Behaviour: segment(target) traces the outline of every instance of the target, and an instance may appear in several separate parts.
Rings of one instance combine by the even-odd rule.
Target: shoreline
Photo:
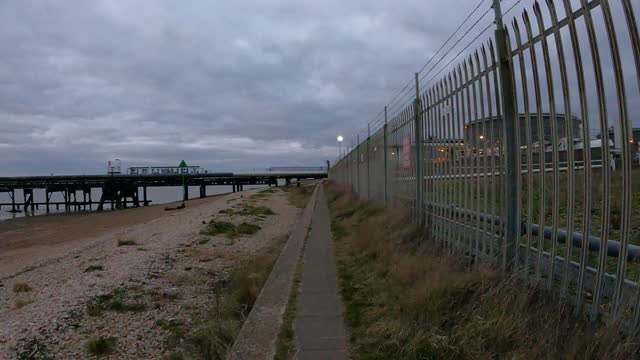
[[[253,197],[260,189],[188,201],[186,209],[164,212],[164,204],[99,214],[59,216],[27,219],[14,223],[11,230],[0,230],[0,309],[0,358],[10,358],[17,353],[33,349],[32,338],[45,345],[50,356],[65,358],[93,358],[87,351],[87,345],[97,337],[106,336],[117,338],[113,352],[108,358],[160,358],[170,350],[171,331],[157,324],[178,323],[190,328],[198,326],[217,299],[213,290],[226,281],[234,268],[244,261],[255,257],[287,238],[301,210],[290,203],[286,192],[278,190],[273,193]],[[239,224],[246,222],[259,225],[259,231],[255,234],[229,238],[224,235],[209,236],[199,233],[212,218]],[[115,311],[103,308],[100,315],[95,315],[89,306],[105,296],[121,295],[126,305],[135,300],[143,303],[137,311]],[[222,210],[245,208],[248,203],[273,208],[273,214],[265,217],[226,213]],[[17,247],[8,252],[12,266],[7,266],[5,249],[12,244]]]
[[[80,214],[103,213],[132,209],[135,208],[131,205],[126,209],[114,210],[110,209],[110,202],[105,203],[106,208],[101,212],[94,208],[98,205],[94,204],[91,210],[76,210],[65,211],[63,206],[58,209],[52,205],[52,209],[48,214],[42,204],[40,208],[35,210],[35,214],[28,210],[26,211],[22,208],[15,213],[10,210],[7,210],[6,204],[0,211],[0,225],[5,222],[26,218],[32,218],[46,216],[51,216],[71,214]],[[148,207],[155,206],[172,204],[177,203],[181,203],[182,199],[172,200],[165,198],[155,201],[151,200]],[[232,194],[233,192],[229,190],[218,193],[210,194],[203,199]],[[186,201],[202,200],[203,198],[195,197]],[[152,189],[169,189],[169,187],[157,187]],[[254,189],[246,189],[250,191]]]
[[[175,214],[175,211],[165,211],[164,207],[169,205],[182,203],[178,202],[142,207],[111,211],[75,212],[51,214],[42,216],[24,217],[0,222],[0,281],[11,278],[13,274],[37,265],[37,263],[53,257],[65,255],[74,249],[81,248],[91,244],[95,239],[107,236],[112,236],[126,228],[143,225],[152,221]],[[195,207],[228,195],[212,195],[203,199],[191,199],[186,202],[188,208]]]

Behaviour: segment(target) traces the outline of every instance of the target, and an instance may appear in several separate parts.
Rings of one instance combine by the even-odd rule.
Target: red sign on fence
[[[410,169],[411,167],[411,140],[410,136],[407,136],[403,137],[403,168],[406,169]]]

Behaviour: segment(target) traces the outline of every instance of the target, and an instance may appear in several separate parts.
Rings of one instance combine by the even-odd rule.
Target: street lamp
[[[338,134],[337,139],[339,146],[339,156],[338,158],[340,159],[342,153],[341,152],[341,143],[342,143],[344,139],[343,136],[339,135]]]

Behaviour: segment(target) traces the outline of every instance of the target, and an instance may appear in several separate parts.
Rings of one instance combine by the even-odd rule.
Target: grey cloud
[[[46,1],[27,0],[0,2],[0,175],[103,172],[106,159],[122,158],[126,166],[172,163],[183,158],[215,171],[248,170],[275,165],[319,165],[336,156],[335,136],[339,133],[347,135],[362,129],[446,38],[477,1],[446,2],[438,1],[340,1],[306,2],[282,0],[264,2],[194,1],[183,2],[146,0]]]

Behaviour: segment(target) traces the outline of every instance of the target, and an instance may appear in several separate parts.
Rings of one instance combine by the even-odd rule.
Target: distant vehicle
[[[204,174],[208,172],[199,166],[188,166],[184,167],[172,166],[161,166],[159,167],[129,167],[127,173],[130,175],[164,175],[187,174]]]

